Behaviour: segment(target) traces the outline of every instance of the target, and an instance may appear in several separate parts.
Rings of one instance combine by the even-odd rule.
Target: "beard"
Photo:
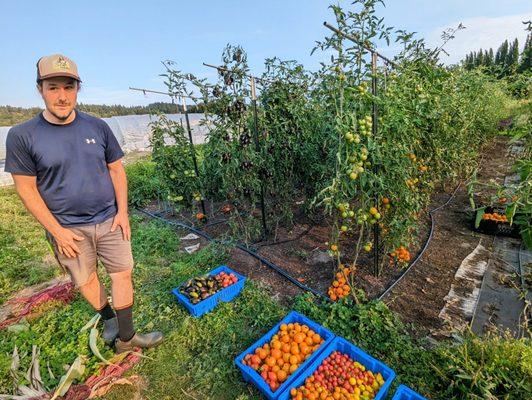
[[[68,119],[74,110],[74,108],[67,113],[69,114],[63,115],[59,115],[53,111],[49,109],[48,111],[56,118],[62,121],[64,121]]]

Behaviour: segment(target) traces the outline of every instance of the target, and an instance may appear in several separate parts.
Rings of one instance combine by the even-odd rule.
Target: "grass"
[[[27,286],[43,282],[48,280],[61,272],[49,250],[44,237],[44,231],[32,216],[28,214],[13,187],[0,189],[0,305],[4,303],[12,294]]]
[[[186,278],[203,273],[226,261],[227,249],[219,246],[208,246],[191,255],[180,251],[179,232],[157,222],[144,220],[138,216],[132,216],[132,245],[136,263],[134,277],[136,296],[134,311],[135,322],[139,331],[163,330],[165,342],[157,348],[144,352],[147,356],[128,373],[141,376],[144,382],[141,389],[118,384],[104,398],[124,400],[141,398],[158,400],[179,399],[251,400],[260,398],[258,391],[243,381],[233,362],[236,356],[255,341],[288,312],[271,298],[266,290],[257,283],[248,281],[241,295],[234,302],[222,304],[213,311],[199,319],[191,317],[175,300],[169,291]],[[444,344],[434,349],[411,338],[397,316],[382,303],[374,302],[357,305],[347,302],[320,305],[309,295],[296,297],[293,307],[386,363],[398,373],[397,383],[407,383],[431,399],[471,399],[490,398],[521,399],[532,390],[532,347],[528,339],[493,338],[481,339],[466,336],[460,344]],[[21,371],[27,370],[30,361],[32,344],[41,348],[41,372],[44,384],[52,391],[66,367],[81,353],[88,357],[87,370],[83,379],[96,371],[99,361],[92,355],[88,345],[88,332],[79,333],[82,326],[93,316],[93,311],[79,295],[70,305],[50,304],[41,316],[21,324],[22,331],[0,330],[0,393],[9,393],[13,389],[10,374],[11,354],[15,345],[21,355]],[[9,208],[3,201],[1,211],[11,218],[0,218],[3,236],[2,259],[24,259],[25,265],[42,268],[42,260],[47,251],[41,228],[22,212],[22,206],[11,189],[1,189],[2,199],[11,200]],[[99,347],[108,358],[113,354],[100,340]],[[19,240],[15,246],[13,237]]]
[[[135,282],[138,289],[135,309],[136,321],[141,330],[161,329],[166,335],[165,343],[154,351],[149,352],[150,357],[138,365],[133,372],[147,378],[148,384],[143,396],[149,399],[167,399],[184,398],[186,392],[196,398],[213,399],[258,398],[255,392],[251,395],[248,387],[241,380],[232,360],[287,312],[268,296],[266,292],[255,284],[247,284],[240,297],[234,302],[220,305],[215,311],[197,319],[190,316],[182,307],[178,306],[170,291],[186,278],[204,273],[225,261],[225,248],[210,246],[191,256],[177,251],[179,243],[174,232],[159,224],[152,222],[147,224],[134,223],[136,233],[133,246],[136,261]],[[117,387],[115,398],[126,399],[128,387]],[[171,232],[170,236],[165,235],[161,238],[162,232]]]
[[[139,217],[132,217],[133,237],[132,243],[136,264],[134,274],[136,301],[134,309],[135,322],[139,331],[162,330],[166,337],[164,344],[146,353],[152,359],[145,359],[132,371],[146,378],[148,383],[143,396],[148,399],[183,398],[185,392],[202,399],[259,399],[257,392],[243,383],[233,362],[234,357],[264,333],[287,312],[270,298],[265,290],[253,283],[247,284],[240,297],[230,304],[223,304],[214,311],[200,319],[193,318],[177,304],[170,290],[186,278],[206,272],[223,262],[226,254],[222,247],[209,246],[192,255],[179,251],[179,240],[174,230],[155,222],[144,223]],[[98,360],[92,355],[88,346],[88,332],[78,334],[81,327],[94,315],[88,305],[79,297],[68,306],[60,306],[27,323],[25,332],[0,331],[0,393],[10,392],[12,383],[9,374],[10,356],[16,344],[20,353],[30,354],[33,343],[41,348],[41,372],[47,389],[53,389],[64,371],[64,365],[68,365],[80,354],[88,355],[89,359],[86,377],[96,370]],[[110,398],[123,399],[134,398],[134,394],[128,386],[117,386]],[[31,357],[23,356],[21,370],[27,369]],[[31,231],[39,227],[26,225],[25,229]],[[107,358],[113,353],[108,349],[103,353]],[[53,378],[46,368],[48,364],[53,374]],[[101,340],[98,347],[103,348]]]

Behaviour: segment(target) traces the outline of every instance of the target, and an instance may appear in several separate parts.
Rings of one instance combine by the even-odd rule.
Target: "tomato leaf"
[[[485,213],[485,207],[482,207],[477,210],[475,222],[475,228],[478,228],[482,219],[482,218]]]
[[[510,224],[513,224],[513,218],[515,214],[517,207],[517,203],[512,203],[512,204],[506,207],[506,216]]]

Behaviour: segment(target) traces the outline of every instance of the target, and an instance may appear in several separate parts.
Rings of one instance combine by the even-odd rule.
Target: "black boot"
[[[119,330],[118,321],[117,317],[116,317],[106,320],[103,321],[104,329],[102,335],[103,340],[104,340],[107,345],[111,345],[115,340],[118,336]]]

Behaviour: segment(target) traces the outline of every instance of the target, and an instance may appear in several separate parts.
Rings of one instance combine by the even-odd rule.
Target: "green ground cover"
[[[53,258],[44,239],[44,231],[35,220],[25,209],[13,187],[0,189],[0,306],[14,293],[27,286],[43,282],[60,273],[60,271]]]

